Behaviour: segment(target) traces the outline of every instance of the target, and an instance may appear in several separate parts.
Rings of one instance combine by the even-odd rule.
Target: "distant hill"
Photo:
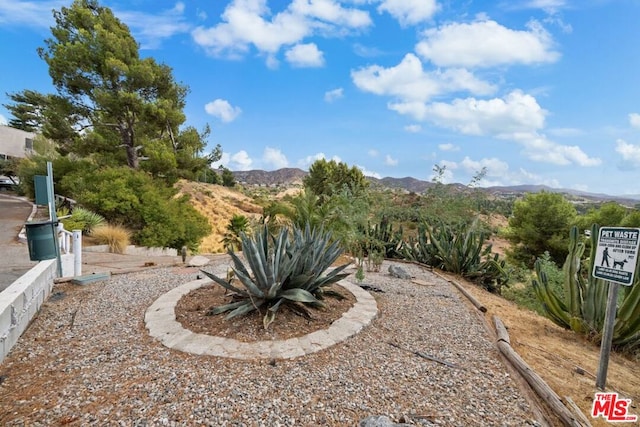
[[[514,186],[496,186],[481,188],[480,189],[498,197],[519,196],[528,193],[533,193],[544,191],[559,193],[579,198],[584,202],[590,202],[615,201],[626,206],[633,206],[640,201],[640,195],[616,196],[598,193],[592,193],[575,190],[553,188],[543,185],[518,185]],[[247,185],[290,187],[301,187],[303,179],[308,173],[298,168],[285,168],[272,171],[257,170],[243,171],[233,171],[234,176],[238,182]],[[389,177],[381,178],[367,177],[373,186],[406,191],[421,194],[434,185],[432,182],[420,180],[412,177],[397,178]],[[448,184],[460,190],[464,190],[466,186],[459,184]]]

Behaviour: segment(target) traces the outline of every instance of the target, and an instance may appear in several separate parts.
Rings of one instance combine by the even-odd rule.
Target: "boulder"
[[[189,260],[187,265],[190,267],[202,267],[207,265],[210,263],[210,259],[206,257],[197,255],[198,256],[194,256]]]
[[[412,277],[406,270],[401,267],[392,265],[390,265],[388,269],[388,273],[389,272],[391,276],[401,279],[411,279]]]

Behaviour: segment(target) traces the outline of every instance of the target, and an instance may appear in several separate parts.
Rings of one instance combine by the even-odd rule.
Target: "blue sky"
[[[190,87],[186,109],[187,123],[200,129],[208,122],[211,126],[210,148],[220,143],[224,151],[223,164],[233,170],[299,167],[306,170],[316,158],[336,159],[361,168],[367,175],[432,179],[434,164],[446,166],[446,182],[468,183],[477,170],[488,168],[481,186],[535,184],[620,195],[640,193],[640,0],[498,0],[494,1],[378,0],[212,0],[206,1],[102,0],[129,27],[141,46],[141,56],[151,56],[173,68],[176,79]],[[46,65],[35,52],[50,34],[51,11],[72,2],[55,0],[35,1],[0,0],[0,104],[8,103],[5,93],[31,89],[53,93]],[[0,122],[10,117],[5,108],[0,106]]]

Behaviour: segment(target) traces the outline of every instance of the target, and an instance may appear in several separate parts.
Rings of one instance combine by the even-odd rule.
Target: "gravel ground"
[[[528,402],[498,358],[498,353],[479,319],[450,284],[418,266],[402,265],[410,274],[430,285],[424,286],[388,276],[386,261],[380,274],[367,273],[364,282],[385,292],[373,292],[381,312],[371,325],[357,335],[326,350],[292,360],[264,361],[242,361],[186,354],[171,350],[149,337],[144,326],[144,311],[153,301],[168,290],[195,279],[196,272],[172,267],[112,277],[109,281],[79,287],[68,284],[55,286],[54,295],[0,367],[0,426],[80,425],[169,426],[197,425],[214,426],[356,426],[361,419],[371,415],[381,415],[413,425],[478,426],[536,425]],[[418,356],[416,351],[448,363],[443,364]],[[223,259],[218,267],[226,269],[228,262]]]

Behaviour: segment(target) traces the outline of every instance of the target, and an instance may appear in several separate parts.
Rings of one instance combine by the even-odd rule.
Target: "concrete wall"
[[[0,363],[4,359],[29,324],[31,320],[49,296],[52,290],[57,271],[56,259],[41,261],[29,271],[15,281],[7,288],[0,293]]]
[[[32,151],[26,148],[26,139],[34,140],[35,134],[16,129],[6,126],[0,126],[0,154],[7,155],[13,157],[23,158]]]

